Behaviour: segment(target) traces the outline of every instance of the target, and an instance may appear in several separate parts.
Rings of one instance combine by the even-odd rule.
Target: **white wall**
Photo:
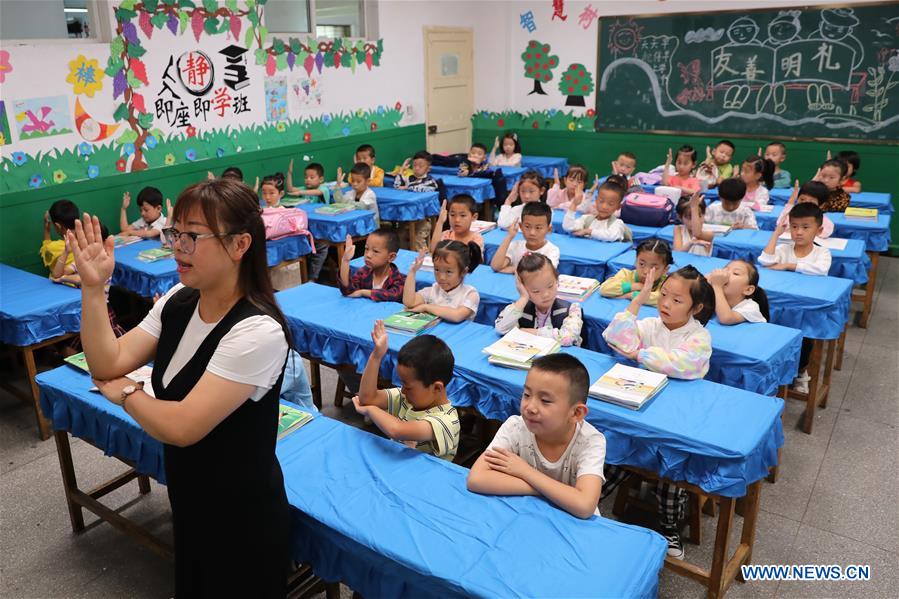
[[[0,40],[67,38],[67,31],[63,0],[1,0],[0,5]]]

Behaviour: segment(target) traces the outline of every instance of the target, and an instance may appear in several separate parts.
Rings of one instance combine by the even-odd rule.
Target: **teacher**
[[[113,237],[102,239],[98,219],[85,213],[68,238],[82,282],[82,342],[90,371],[104,397],[121,406],[150,435],[164,444],[165,470],[173,517],[176,597],[284,597],[288,570],[289,515],[281,469],[275,455],[278,414],[278,396],[289,344],[289,334],[284,317],[275,301],[267,267],[264,227],[255,193],[241,182],[221,179],[194,184],[181,193],[174,208],[173,227],[163,232],[172,245],[181,282],[158,301],[138,327],[116,339],[108,318],[104,288],[115,267]],[[152,396],[124,375],[153,360]]]

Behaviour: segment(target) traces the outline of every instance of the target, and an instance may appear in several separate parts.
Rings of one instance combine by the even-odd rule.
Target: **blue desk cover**
[[[454,175],[435,175],[435,178],[442,180],[446,189],[447,198],[451,198],[457,195],[469,195],[479,204],[492,199],[496,196],[490,179],[474,177],[461,177]]]
[[[296,206],[306,212],[308,217],[308,228],[316,240],[323,240],[335,243],[343,243],[348,234],[354,237],[361,237],[367,235],[376,229],[373,211],[365,210],[356,210],[336,215],[325,215],[316,213],[315,209],[325,205],[318,203],[310,203]]]
[[[536,497],[499,498],[478,495],[466,491],[467,470],[325,417],[318,417],[278,443],[277,452],[283,471],[292,520],[292,553],[295,560],[312,564],[316,574],[328,580],[341,580],[367,596],[547,596],[560,591],[569,597],[591,594],[598,584],[617,596],[654,596],[667,545],[663,539],[651,530],[594,517],[586,521],[576,519]],[[43,411],[52,419],[53,427],[89,441],[109,455],[135,462],[138,471],[165,483],[162,445],[143,431],[122,409],[90,390],[90,376],[67,365],[38,375]],[[542,566],[546,555],[531,551],[534,542],[550,549],[555,558],[552,575],[536,577],[524,574]]]
[[[558,169],[558,173],[560,177],[564,176],[567,172],[569,165],[567,158],[561,157],[522,155],[521,166],[527,169],[537,170],[544,178],[553,179],[555,169]]]
[[[714,256],[730,260],[739,259],[756,262],[771,237],[772,231],[754,230],[732,230],[727,235],[716,236],[713,247]],[[845,249],[839,250],[831,250],[832,262],[829,273],[831,277],[850,279],[858,285],[862,285],[868,281],[868,271],[871,266],[871,259],[867,256],[863,241],[849,239]],[[672,244],[674,225],[659,230],[658,237]]]
[[[81,303],[81,293],[78,289],[55,283],[46,278],[0,263],[0,342],[21,347],[32,345],[68,333],[77,333],[80,329]]]
[[[866,208],[875,208],[882,214],[892,214],[894,211],[890,193],[870,192],[850,193],[850,206]],[[782,205],[786,203],[792,193],[792,188],[780,188],[769,191],[770,202]]]
[[[632,225],[628,224],[628,228],[631,230],[634,244],[638,244],[644,240],[654,238],[660,229],[656,227],[651,227]],[[554,209],[552,221],[553,232],[562,235],[569,235],[563,230],[563,225],[565,210],[559,209]]]
[[[712,339],[713,353],[706,379],[763,394],[775,394],[778,386],[792,382],[797,370],[802,335],[800,331],[775,324],[745,323],[738,325],[724,326],[713,320],[708,326]],[[504,307],[518,299],[512,275],[495,273],[487,267],[482,266],[466,277],[465,282],[477,288],[481,299],[475,322],[492,327],[496,318]],[[596,291],[582,306],[584,318],[582,336],[586,337],[584,347],[591,350],[617,356],[602,338],[602,333],[617,313],[626,309],[629,301],[603,298]],[[415,256],[413,252],[401,250],[395,262],[401,272],[407,272]],[[420,270],[416,277],[416,285],[419,290],[434,283],[434,273]],[[654,308],[644,306],[641,317],[658,315]],[[351,270],[363,266],[362,258],[351,262]]]
[[[560,248],[561,255],[558,269],[560,273],[582,277],[594,278],[602,281],[606,275],[606,262],[630,249],[633,245],[628,242],[603,242],[591,239],[574,237],[566,234],[549,233],[547,239]],[[490,261],[505,237],[506,231],[499,229],[495,229],[483,235],[485,246],[485,263],[489,266]],[[520,232],[515,239],[523,239]]]
[[[587,419],[607,436],[607,462],[645,468],[675,480],[686,480],[710,492],[737,497],[745,494],[746,486],[766,476],[768,469],[776,463],[777,448],[784,444],[780,415],[784,403],[781,399],[730,388],[708,381],[670,381],[665,389],[639,412],[591,399]],[[332,364],[351,364],[361,373],[372,349],[370,334],[372,323],[401,309],[398,303],[380,303],[340,297],[334,289],[314,284],[306,284],[277,294],[300,351]],[[455,371],[447,390],[454,405],[476,407],[485,417],[501,420],[518,413],[526,372],[490,365],[481,350],[500,337],[492,328],[474,323],[453,324],[441,323],[430,332],[444,340],[455,353]],[[564,348],[583,362],[594,381],[615,364],[615,358],[579,348]],[[382,364],[381,377],[395,380],[396,353],[412,337],[389,334],[388,353]],[[328,314],[342,313],[339,323]]]
[[[522,174],[529,169],[522,167],[515,167],[503,166],[501,167],[491,167],[495,170],[500,170],[505,180],[506,188],[510,190],[520,178]],[[444,179],[444,183],[447,184],[446,179],[447,176],[456,176],[459,168],[443,166],[433,166],[430,171],[433,177]]]
[[[388,221],[419,221],[439,214],[440,207],[439,194],[435,192],[416,192],[395,189],[391,187],[371,187],[377,198],[380,219]]]
[[[884,213],[879,214],[877,221],[863,221],[855,219],[847,219],[843,213],[835,212],[830,212],[825,214],[834,224],[833,238],[857,239],[863,242],[867,251],[883,252],[887,250],[891,239],[890,228],[891,215]],[[763,230],[773,231],[776,227],[776,223],[783,210],[783,206],[777,205],[771,212],[754,212],[759,228]]]
[[[838,338],[849,320],[850,299],[853,282],[847,279],[807,275],[794,272],[773,270],[759,267],[760,286],[765,290],[769,301],[772,323],[802,331],[804,337],[829,340]],[[717,268],[723,268],[729,263],[728,259],[699,256],[683,252],[673,252],[674,263],[670,268],[669,273],[686,265],[692,265],[705,275]],[[630,251],[614,259],[609,265],[610,270],[633,269],[636,257],[636,251]]]

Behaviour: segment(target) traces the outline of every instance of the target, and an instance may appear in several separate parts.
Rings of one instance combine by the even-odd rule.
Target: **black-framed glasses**
[[[187,254],[191,254],[195,252],[197,240],[211,238],[222,238],[230,236],[230,234],[219,235],[211,233],[203,234],[192,232],[182,232],[173,227],[163,228],[162,233],[168,245],[174,247],[174,243],[177,238],[181,251]]]

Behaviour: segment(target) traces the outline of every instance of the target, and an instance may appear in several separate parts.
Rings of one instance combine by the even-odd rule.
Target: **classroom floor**
[[[835,373],[827,410],[819,410],[811,437],[797,430],[805,405],[791,400],[786,406],[785,444],[780,478],[776,484],[764,484],[753,562],[759,564],[870,564],[871,582],[758,582],[732,586],[729,597],[894,597],[899,583],[899,468],[895,465],[899,449],[899,258],[881,258],[873,313],[867,329],[849,328],[843,370]],[[32,409],[0,390],[0,578],[0,597],[170,597],[172,593],[171,564],[130,540],[108,524],[92,525],[78,537],[71,534],[54,442],[37,440]],[[154,483],[150,495],[138,501],[134,482],[108,496],[106,501],[162,537],[170,539],[171,526],[165,489]],[[83,441],[72,439],[72,450],[82,488],[107,480],[125,468]],[[661,597],[704,597],[699,584],[663,570],[658,591]],[[350,402],[339,409],[330,404],[337,377],[323,369],[326,414],[363,427]],[[687,559],[709,566],[715,520],[703,517],[703,546],[686,544]],[[602,505],[603,513],[611,513],[610,499]],[[96,524],[96,518],[86,511],[86,522]]]

